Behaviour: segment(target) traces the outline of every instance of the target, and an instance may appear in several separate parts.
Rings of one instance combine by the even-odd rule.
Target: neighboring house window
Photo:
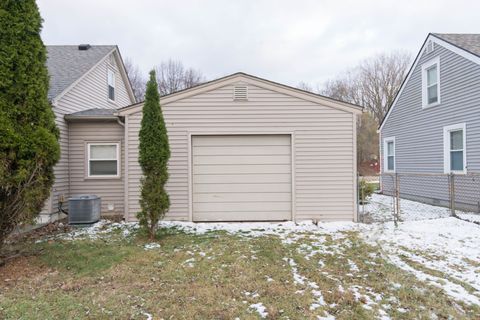
[[[439,58],[436,58],[422,65],[422,88],[423,107],[427,107],[436,105],[440,103],[440,71],[439,73],[440,63]]]
[[[88,177],[119,177],[119,143],[87,143],[88,155]]]
[[[466,173],[466,127],[465,123],[461,123],[463,124],[458,124],[444,127],[444,173]]]
[[[395,138],[388,138],[384,139],[384,172],[394,172],[395,170]]]
[[[108,98],[113,101],[115,100],[115,74],[113,71],[109,69],[108,72]]]

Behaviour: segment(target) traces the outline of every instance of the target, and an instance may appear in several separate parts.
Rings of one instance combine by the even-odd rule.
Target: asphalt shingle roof
[[[97,108],[93,108],[91,109],[85,110],[69,114],[69,116],[101,116],[105,115],[106,116],[113,115],[116,111],[117,113],[117,109],[109,109]]]
[[[52,46],[46,46],[47,50],[47,65],[50,77],[50,86],[48,96],[50,100],[57,96],[89,70],[99,61],[117,46],[111,45],[93,45],[87,50],[79,50],[77,45],[54,45]]]
[[[480,34],[446,34],[434,33],[435,36],[454,45],[472,53],[480,57]]]

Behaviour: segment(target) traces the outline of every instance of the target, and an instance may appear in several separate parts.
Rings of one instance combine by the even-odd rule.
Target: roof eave
[[[65,120],[70,122],[81,121],[82,121],[102,120],[107,121],[118,121],[120,117],[119,116],[115,114],[111,115],[76,115],[68,114],[64,116]]]

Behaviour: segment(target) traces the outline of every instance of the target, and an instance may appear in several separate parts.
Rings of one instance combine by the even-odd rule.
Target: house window
[[[88,149],[88,177],[119,177],[119,143],[88,143],[87,147]]]
[[[115,99],[115,73],[111,70],[109,68],[108,73],[108,99],[114,101]]]
[[[466,173],[466,127],[464,123],[460,124],[444,127],[444,169],[445,173]]]
[[[386,138],[384,141],[384,171],[387,172],[394,172],[395,170],[395,138]]]
[[[426,63],[422,67],[422,83],[423,89],[422,93],[423,97],[423,107],[427,107],[436,105],[440,103],[440,88],[439,57]]]

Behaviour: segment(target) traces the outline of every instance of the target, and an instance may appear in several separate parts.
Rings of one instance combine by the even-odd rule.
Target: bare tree
[[[364,106],[373,116],[378,123],[382,120],[392,102],[406,75],[411,58],[411,55],[405,52],[398,51],[390,54],[380,54],[363,61],[356,67],[347,71],[344,75],[334,80],[328,81],[321,92],[323,94],[331,97]]]
[[[302,90],[310,92],[314,92],[314,90],[312,86],[309,83],[302,81],[298,83],[297,88]]]
[[[127,57],[124,62],[125,68],[131,84],[133,92],[137,102],[142,100],[143,102],[146,88],[146,80],[143,76],[138,66],[134,64],[132,60]]]
[[[157,80],[160,94],[165,95],[195,86],[204,82],[205,82],[205,78],[201,72],[197,70],[190,68],[185,68],[182,62],[170,59],[167,61],[162,63],[156,67]]]
[[[376,132],[378,125],[382,120],[393,101],[406,75],[408,66],[411,60],[411,55],[404,52],[396,52],[389,54],[379,54],[363,61],[356,67],[348,70],[341,77],[326,82],[320,93],[333,98],[363,106],[367,112],[360,117],[357,128],[357,154],[360,174],[365,174],[369,171],[369,165],[372,160],[378,161],[378,136]]]

